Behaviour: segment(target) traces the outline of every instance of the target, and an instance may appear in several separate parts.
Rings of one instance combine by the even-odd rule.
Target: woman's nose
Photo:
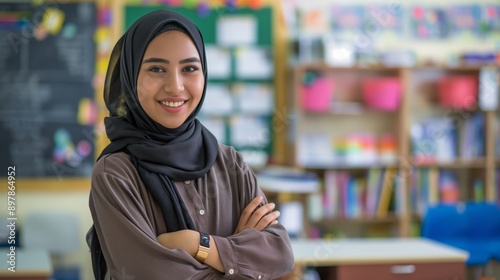
[[[180,73],[174,72],[167,76],[166,81],[164,85],[164,89],[167,93],[168,92],[176,94],[181,92],[185,89],[184,88],[183,82]]]

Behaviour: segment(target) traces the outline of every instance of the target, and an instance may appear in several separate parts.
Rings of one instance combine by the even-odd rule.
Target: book
[[[397,174],[397,170],[394,168],[387,168],[384,173],[384,178],[380,195],[377,208],[377,217],[380,218],[386,217],[389,211],[390,204],[392,195],[393,194],[394,184]]]

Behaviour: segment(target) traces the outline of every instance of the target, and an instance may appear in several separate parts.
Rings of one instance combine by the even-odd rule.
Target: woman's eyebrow
[[[200,59],[196,57],[192,57],[190,58],[184,59],[179,61],[179,63],[183,64],[186,63],[191,63],[195,62],[200,63]]]
[[[169,60],[161,58],[153,57],[151,57],[143,60],[143,64],[148,63],[164,63],[168,64],[170,63]],[[199,58],[195,57],[190,57],[192,58],[188,58],[180,60],[179,63],[182,64],[195,62],[200,63],[200,62]]]
[[[148,58],[143,60],[143,64],[148,63],[167,63],[168,65],[169,61],[167,60],[162,58],[152,57],[153,58]]]

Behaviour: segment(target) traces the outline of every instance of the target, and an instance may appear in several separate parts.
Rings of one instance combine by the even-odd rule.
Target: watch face
[[[210,238],[209,235],[202,233],[201,236],[200,244],[203,246],[208,247],[209,247]]]

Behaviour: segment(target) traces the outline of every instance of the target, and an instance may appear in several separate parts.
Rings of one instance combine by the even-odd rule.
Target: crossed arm
[[[269,203],[259,207],[259,206],[263,199],[262,196],[258,196],[251,201],[245,208],[241,215],[237,226],[234,233],[235,234],[247,229],[252,229],[260,231],[270,225],[277,223],[277,219],[280,215],[280,211],[272,211],[275,207],[274,203]],[[158,242],[163,246],[170,249],[181,249],[189,253],[194,258],[197,253],[200,240],[199,232],[192,230],[183,230],[179,231],[160,234],[157,238]],[[224,268],[215,242],[214,241],[212,236],[210,236],[210,240],[211,248],[205,263],[206,264],[221,272],[224,272]]]

